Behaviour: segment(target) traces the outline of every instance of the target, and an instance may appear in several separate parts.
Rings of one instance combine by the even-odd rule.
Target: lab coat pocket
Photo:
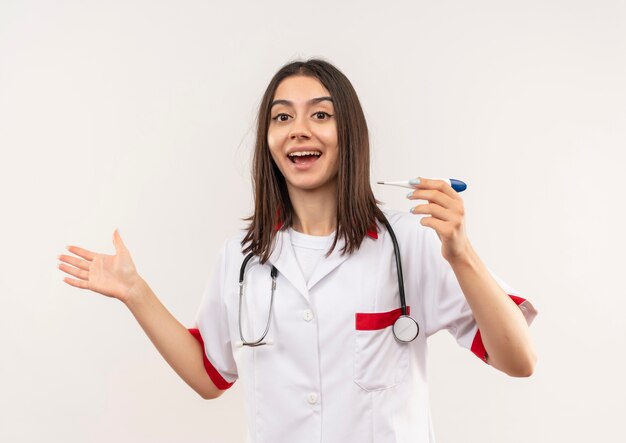
[[[363,390],[380,390],[390,388],[402,382],[406,375],[409,365],[409,349],[407,344],[398,342],[393,335],[392,326],[395,321],[401,314],[401,310],[397,309],[392,311],[384,312],[356,313],[355,332],[354,371],[354,380]]]

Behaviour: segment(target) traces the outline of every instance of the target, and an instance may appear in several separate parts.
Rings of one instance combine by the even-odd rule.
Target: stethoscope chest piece
[[[406,343],[413,341],[417,337],[419,333],[419,328],[418,324],[415,319],[407,315],[401,315],[394,323],[392,327],[394,336],[399,342]]]

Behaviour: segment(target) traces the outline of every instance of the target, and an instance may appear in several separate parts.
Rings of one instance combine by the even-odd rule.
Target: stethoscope
[[[398,283],[401,306],[401,315],[397,318],[392,326],[393,335],[398,342],[404,343],[408,343],[414,340],[419,334],[419,327],[417,321],[407,314],[406,302],[405,297],[401,261],[398,243],[395,234],[386,218],[384,218],[384,223],[391,237],[394,249],[394,253],[396,260]],[[264,345],[269,343],[263,341],[267,334],[270,327],[272,314],[274,296],[278,271],[274,265],[271,269],[271,296],[266,327],[261,337],[255,341],[246,341],[243,335],[241,318],[244,280],[245,269],[249,261],[253,256],[253,253],[249,253],[244,259],[240,268],[239,281],[239,312],[238,316],[239,330],[241,341],[240,345],[254,347]]]

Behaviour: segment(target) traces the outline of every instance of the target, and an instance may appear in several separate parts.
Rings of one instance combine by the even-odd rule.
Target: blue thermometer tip
[[[461,192],[468,188],[467,187],[466,183],[463,182],[459,180],[450,178],[450,182],[451,186],[456,192]]]

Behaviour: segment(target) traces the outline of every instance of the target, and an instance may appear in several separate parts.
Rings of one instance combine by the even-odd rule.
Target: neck
[[[294,211],[292,228],[298,232],[310,235],[323,236],[327,236],[333,233],[336,229],[336,211],[337,197],[336,182],[334,186],[329,186],[322,189],[308,190],[299,189],[288,186],[288,190],[292,206]]]

